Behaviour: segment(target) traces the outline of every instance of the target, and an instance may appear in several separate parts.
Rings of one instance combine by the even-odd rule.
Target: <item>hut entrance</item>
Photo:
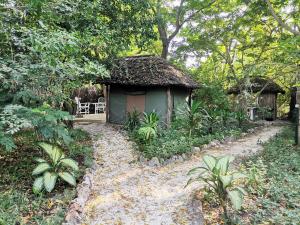
[[[98,122],[102,123],[106,122],[106,93],[105,88],[103,85],[97,84],[99,85],[94,85],[86,86],[76,90],[73,94],[76,104],[76,112],[74,112],[75,116],[75,122]]]
[[[136,110],[142,113],[143,112],[145,111],[145,95],[127,95],[127,100],[126,111],[130,113]]]
[[[261,94],[258,98],[258,106],[264,108],[265,110],[266,111],[262,113],[261,117],[265,117],[262,119],[271,120],[275,120],[276,118],[277,113],[276,108],[277,110],[276,102],[277,98],[277,94],[272,94],[268,93],[270,94]]]

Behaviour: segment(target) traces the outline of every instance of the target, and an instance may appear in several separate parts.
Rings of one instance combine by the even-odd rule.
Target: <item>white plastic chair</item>
[[[101,113],[105,111],[106,104],[105,103],[105,99],[102,97],[101,96],[98,100],[98,103],[95,103],[95,114],[97,114]]]
[[[77,110],[76,114],[89,114],[89,110],[90,104],[89,102],[85,103],[81,103],[80,100],[80,98],[76,97],[75,96],[75,100],[77,105]]]

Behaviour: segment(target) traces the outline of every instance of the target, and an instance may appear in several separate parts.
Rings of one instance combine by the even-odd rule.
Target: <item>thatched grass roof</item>
[[[240,92],[240,88],[241,86],[242,90],[246,90],[255,93],[262,91],[260,92],[265,93],[280,93],[284,94],[285,92],[279,85],[272,80],[267,78],[257,77],[253,77],[255,78],[250,78],[250,81],[251,85],[247,87],[246,87],[244,79],[239,82],[239,84],[234,86],[229,89],[227,93],[230,94],[239,94]]]
[[[100,83],[109,84],[123,85],[130,86],[177,86],[189,88],[197,88],[198,84],[189,76],[179,69],[172,65],[166,60],[162,58],[154,56],[136,56],[132,57],[128,57],[117,60],[111,71],[111,77],[99,80]]]

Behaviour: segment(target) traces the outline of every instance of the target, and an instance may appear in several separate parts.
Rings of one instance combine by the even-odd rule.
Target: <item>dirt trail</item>
[[[254,134],[248,135],[234,142],[223,145],[217,148],[211,148],[203,152],[192,155],[192,157],[182,162],[174,162],[162,167],[149,167],[137,161],[137,156],[133,149],[132,145],[122,133],[109,125],[99,124],[89,124],[81,127],[94,135],[96,150],[96,157],[92,182],[92,188],[91,193],[82,214],[82,224],[96,225],[112,225],[116,224],[129,225],[142,225],[146,224],[151,225],[192,224],[198,224],[191,222],[191,213],[188,212],[188,205],[191,200],[191,193],[195,189],[196,185],[185,188],[184,187],[188,179],[186,175],[190,169],[201,164],[201,158],[203,153],[208,152],[214,155],[248,155],[263,149],[259,142],[265,142],[281,130],[281,126],[269,126],[261,129]]]

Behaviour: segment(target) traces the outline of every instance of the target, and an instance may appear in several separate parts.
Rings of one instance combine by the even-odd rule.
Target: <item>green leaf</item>
[[[51,168],[51,166],[47,163],[43,163],[45,162],[41,163],[33,170],[32,175],[37,175],[43,173]]]
[[[198,180],[194,179],[195,178],[190,178],[184,188],[185,188],[191,184],[192,183]]]
[[[236,210],[240,210],[243,202],[243,197],[242,193],[238,190],[233,190],[228,192],[228,195],[230,199],[234,209]]]
[[[43,183],[44,179],[41,175],[41,177],[36,178],[33,184],[33,191],[34,193],[38,193],[42,191],[43,187]]]
[[[66,166],[68,166],[75,170],[76,171],[78,171],[79,170],[78,163],[72,159],[68,158],[64,158],[60,160],[60,164],[61,163]]]
[[[233,161],[234,159],[234,157],[230,156],[223,156],[225,157],[221,157],[220,160],[219,158],[216,164],[216,168],[221,171],[219,172],[224,175],[227,174],[229,166],[229,163]]]
[[[47,144],[49,143],[41,142],[43,143],[39,143],[39,145],[49,156],[52,160],[55,165],[60,159],[64,157],[64,155],[62,151],[59,147],[53,145]]]
[[[35,158],[34,160],[37,162],[41,163],[46,162],[47,162],[47,161],[41,158]]]
[[[75,177],[68,172],[61,172],[57,174],[62,178],[62,179],[68,183],[73,186],[76,186],[76,181]]]
[[[189,176],[194,174],[198,171],[201,170],[199,171],[203,170],[207,171],[208,169],[204,167],[196,167],[192,169],[188,172],[187,176],[188,175]]]
[[[206,164],[208,168],[212,171],[213,169],[216,165],[216,160],[217,162],[216,158],[210,155],[204,155],[203,158],[204,163]]]
[[[248,177],[244,174],[237,172],[236,172],[232,174],[233,176],[233,180],[244,179],[242,178],[246,178]]]
[[[220,175],[220,180],[222,181],[223,187],[223,188],[227,188],[229,185],[230,187],[230,185],[233,180],[233,176],[231,175]]]
[[[247,192],[244,188],[240,187],[236,187],[235,189],[239,191],[242,195],[247,195]]]
[[[44,183],[45,189],[49,192],[50,192],[54,189],[56,182],[57,178],[57,174],[56,173],[46,172],[44,175]]]

